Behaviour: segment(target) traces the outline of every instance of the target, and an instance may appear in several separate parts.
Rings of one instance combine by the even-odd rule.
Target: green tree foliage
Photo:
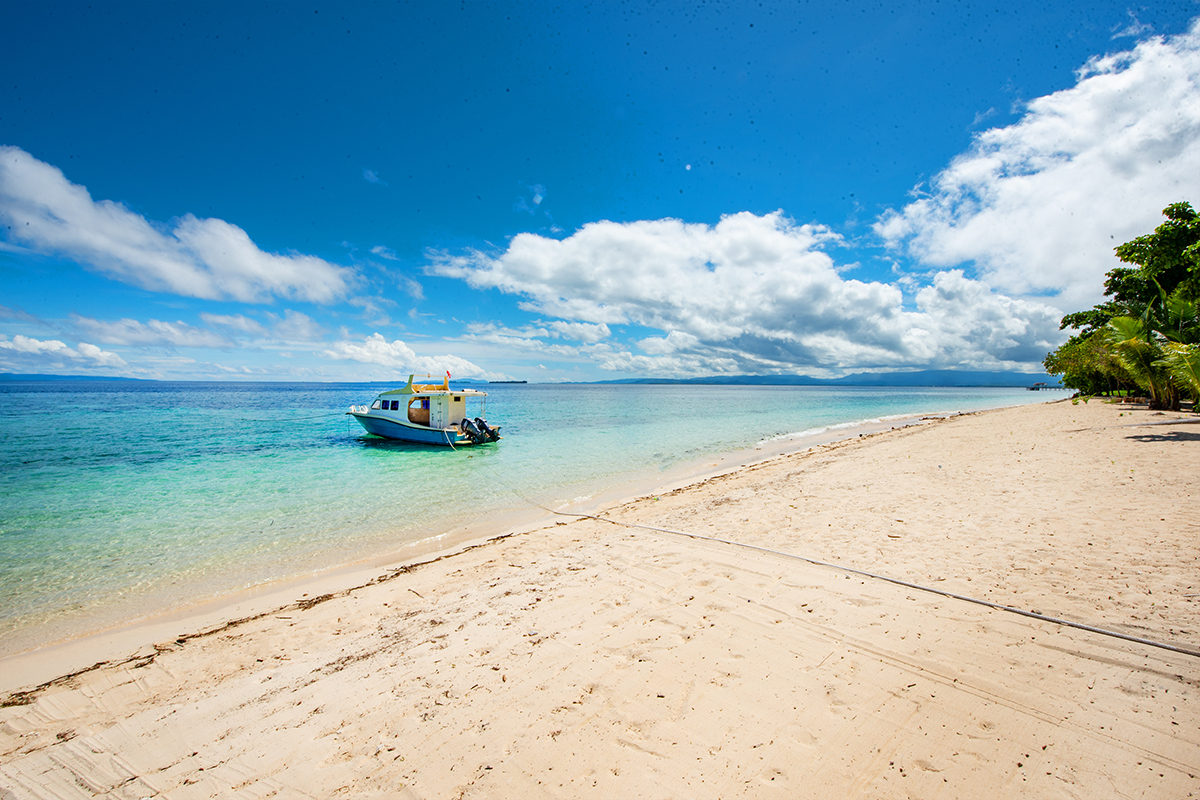
[[[1193,409],[1200,407],[1200,344],[1188,344],[1176,342],[1166,342],[1162,360],[1180,391],[1191,396],[1194,404]]]
[[[1145,318],[1119,316],[1109,320],[1102,339],[1121,364],[1132,377],[1137,385],[1148,393],[1151,407],[1170,408],[1177,409],[1179,404],[1178,392],[1167,371],[1159,365],[1163,355],[1150,322]]]
[[[1126,263],[1139,265],[1137,270],[1124,270],[1120,268],[1109,273],[1110,282],[1106,283],[1106,295],[1112,295],[1117,302],[1144,306],[1158,299],[1158,286],[1170,294],[1180,289],[1184,296],[1192,300],[1200,299],[1200,217],[1187,202],[1180,202],[1169,206],[1162,211],[1167,220],[1152,232],[1114,248],[1118,258]],[[1113,279],[1114,273],[1128,273]]]
[[[1136,385],[1133,379],[1108,348],[1103,337],[1090,334],[1076,334],[1056,350],[1047,355],[1044,365],[1049,374],[1061,376],[1062,384],[1085,395],[1098,395],[1133,389]]]
[[[1105,295],[1110,299],[1092,309],[1063,316],[1061,327],[1081,330],[1043,361],[1048,373],[1061,376],[1064,385],[1090,395],[1136,386],[1147,392],[1153,407],[1178,408],[1181,392],[1200,401],[1195,381],[1197,346],[1200,341],[1200,315],[1196,312],[1200,295],[1200,217],[1186,201],[1169,205],[1163,212],[1167,220],[1150,233],[1114,248],[1119,259],[1134,267],[1117,267],[1106,274]]]

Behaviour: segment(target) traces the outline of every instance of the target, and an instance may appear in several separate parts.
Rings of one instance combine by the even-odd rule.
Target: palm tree
[[[1163,352],[1149,317],[1150,307],[1141,317],[1122,316],[1114,317],[1107,323],[1105,333],[1106,341],[1114,355],[1138,385],[1149,393],[1149,407],[1178,409],[1178,394],[1168,372],[1159,363],[1163,357]]]
[[[1168,341],[1164,345],[1163,356],[1159,363],[1166,369],[1177,387],[1183,392],[1190,394],[1193,400],[1193,411],[1200,410],[1200,344],[1190,344]]]
[[[1160,285],[1158,301],[1149,303],[1139,317],[1121,316],[1110,319],[1105,330],[1105,340],[1112,352],[1140,386],[1150,393],[1150,407],[1179,410],[1179,392],[1185,392],[1200,402],[1200,383],[1197,376],[1200,371],[1200,306],[1180,289],[1168,296]]]

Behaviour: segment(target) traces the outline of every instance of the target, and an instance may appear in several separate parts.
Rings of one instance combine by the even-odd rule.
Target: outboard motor
[[[468,418],[464,418],[459,424],[459,428],[470,438],[473,443],[478,444],[488,440],[487,434],[478,428],[475,423]]]
[[[500,438],[498,432],[487,425],[486,421],[478,416],[474,421],[476,427],[487,439],[487,441],[494,442]]]

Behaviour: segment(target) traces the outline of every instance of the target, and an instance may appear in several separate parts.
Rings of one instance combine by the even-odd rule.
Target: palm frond
[[[1137,384],[1148,392],[1153,400],[1160,401],[1164,400],[1169,391],[1169,380],[1163,368],[1155,363],[1162,359],[1163,352],[1147,318],[1144,314],[1142,318],[1123,316],[1111,318],[1106,326],[1105,337],[1113,353]]]
[[[1166,342],[1163,347],[1163,356],[1157,363],[1166,369],[1171,379],[1179,389],[1191,395],[1194,401],[1200,402],[1200,344],[1190,344],[1175,342]]]

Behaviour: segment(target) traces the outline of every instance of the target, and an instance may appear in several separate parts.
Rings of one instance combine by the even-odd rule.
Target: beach
[[[0,793],[18,797],[402,797],[787,797],[1188,797],[1200,795],[1200,517],[1194,481],[1200,446],[1197,416],[1094,401],[1067,401],[946,417],[754,461],[686,485],[647,486],[640,497],[582,516],[556,515],[512,532],[489,531],[452,553],[289,585],[274,599],[145,623],[95,644],[95,666],[76,665],[86,641],[0,660]],[[972,600],[1028,611],[1029,617]]]

